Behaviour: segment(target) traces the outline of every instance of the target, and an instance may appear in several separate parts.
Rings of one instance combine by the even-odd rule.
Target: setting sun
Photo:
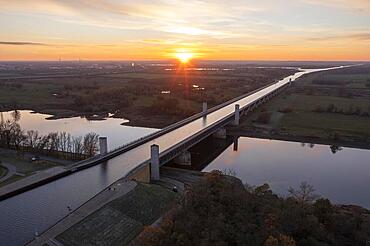
[[[182,52],[180,53],[176,53],[175,55],[177,59],[180,59],[178,60],[182,63],[187,63],[192,57],[193,59],[193,55],[192,53]]]

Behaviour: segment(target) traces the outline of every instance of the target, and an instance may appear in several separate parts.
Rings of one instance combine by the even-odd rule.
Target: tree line
[[[98,145],[99,135],[92,132],[82,136],[72,137],[70,133],[62,132],[52,132],[46,135],[42,135],[36,130],[30,130],[26,131],[22,129],[16,120],[7,120],[0,123],[0,147],[16,150],[20,152],[28,152],[56,157],[71,160],[81,160],[95,155],[98,150]]]
[[[298,189],[289,188],[289,197],[280,197],[272,192],[268,184],[257,187],[242,184],[240,180],[228,176],[224,176],[218,171],[214,171],[205,175],[203,180],[186,190],[183,199],[170,211],[163,218],[162,223],[158,226],[148,226],[131,245],[139,246],[213,245],[237,245],[286,246],[330,246],[368,245],[370,237],[370,225],[369,212],[365,209],[355,206],[333,205],[328,199],[320,198],[316,195],[313,186],[303,182]]]

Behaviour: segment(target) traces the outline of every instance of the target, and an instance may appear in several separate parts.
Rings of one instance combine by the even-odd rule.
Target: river
[[[102,136],[108,137],[108,148],[113,149],[156,131],[159,129],[157,129],[120,125],[128,120],[109,117],[99,120],[91,120],[81,117],[76,117],[50,120],[47,119],[53,115],[35,113],[29,110],[17,110],[17,116],[18,122],[23,130],[37,130],[41,135],[45,135],[51,132],[65,132],[70,133],[73,137],[82,136],[90,132],[94,132]],[[8,111],[6,112],[1,112],[2,120],[14,120],[14,111]]]
[[[301,182],[306,182],[314,186],[317,194],[323,197],[328,198],[334,203],[339,204],[356,204],[370,209],[370,181],[369,177],[370,169],[370,150],[357,149],[351,148],[342,148],[337,151],[333,151],[328,145],[318,145],[274,140],[239,137],[237,149],[233,144],[225,149],[222,154],[210,163],[203,171],[219,170],[230,172],[245,183],[254,186],[268,183],[274,192],[283,196],[287,195],[288,187],[298,188]]]

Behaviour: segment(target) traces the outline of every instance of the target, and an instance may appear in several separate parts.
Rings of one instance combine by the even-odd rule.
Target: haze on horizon
[[[196,58],[211,60],[370,60],[370,0],[237,0],[231,2],[220,0],[191,0],[187,1],[173,0],[139,0],[135,1],[117,0],[100,1],[96,0],[35,0],[31,1],[13,0],[0,0],[0,60],[71,60],[80,58],[86,60],[158,60],[172,58],[179,52],[191,53]]]

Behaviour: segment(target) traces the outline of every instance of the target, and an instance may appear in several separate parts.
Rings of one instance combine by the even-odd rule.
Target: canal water
[[[339,148],[339,150],[327,145],[318,145],[274,140],[240,137],[237,142],[237,147],[233,143],[228,147],[215,159],[202,170],[204,171],[219,170],[231,173],[242,180],[243,182],[253,186],[261,185],[265,183],[269,184],[273,191],[282,196],[287,195],[287,191],[289,187],[298,188],[301,182],[306,182],[314,186],[316,193],[322,197],[329,198],[333,203],[340,204],[353,204],[362,206],[370,209],[370,150],[347,148]]]

